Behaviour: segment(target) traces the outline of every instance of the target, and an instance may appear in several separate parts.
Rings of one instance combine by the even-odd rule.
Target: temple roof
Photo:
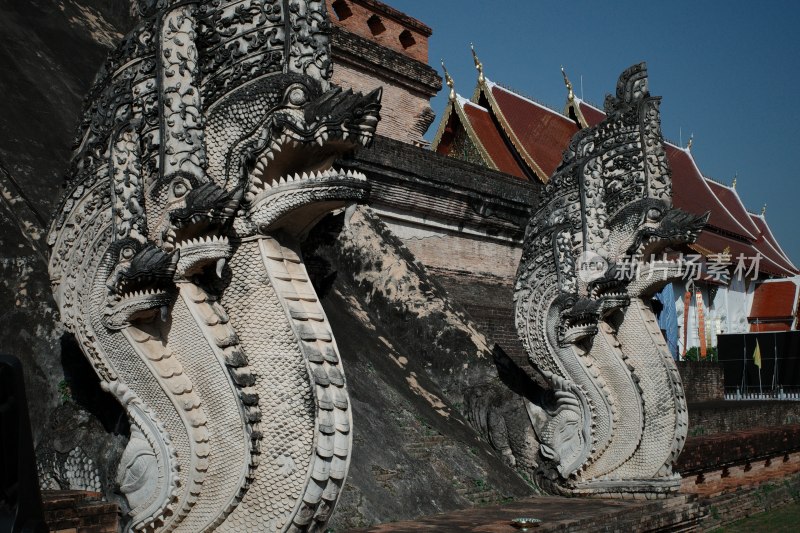
[[[673,202],[675,206],[693,214],[702,214],[706,212],[710,214],[707,224],[725,232],[747,238],[754,239],[755,235],[748,232],[743,223],[739,221],[723,203],[711,188],[710,181],[704,178],[688,149],[680,148],[665,141],[665,147],[669,163],[672,171],[673,189]],[[743,211],[743,219],[749,219]],[[748,220],[745,224],[752,226]]]
[[[764,215],[759,215],[749,214],[751,219],[760,230],[759,238],[755,241],[754,246],[762,255],[778,265],[791,275],[795,275],[800,273],[797,268],[781,249],[768,226]]]
[[[456,148],[457,136],[460,128],[479,153],[485,165],[527,181],[528,177],[499,131],[487,109],[456,95],[455,99],[450,100],[446,113],[434,140],[432,144],[434,151],[446,155],[459,156],[453,153]]]
[[[760,232],[759,228],[753,223],[744,205],[735,189],[706,178],[706,183],[728,212],[733,217],[746,233],[745,236],[751,239],[756,239]]]
[[[463,127],[466,134],[481,153],[487,166],[518,177],[538,178],[544,184],[555,171],[572,137],[581,128],[595,126],[606,118],[605,112],[575,96],[565,75],[569,96],[564,112],[560,113],[485,78],[482,65],[475,56],[479,77],[471,102],[462,98],[452,99],[432,146],[439,153],[451,153],[453,135],[443,135],[448,128]],[[674,206],[696,215],[710,213],[707,225],[691,248],[705,255],[730,253],[734,264],[741,253],[747,259],[746,264],[761,253],[759,271],[772,276],[794,276],[800,272],[780,247],[763,217],[749,214],[735,189],[706,178],[700,170],[690,150],[665,141],[665,149],[672,172]],[[457,124],[449,117],[457,113],[464,126]]]
[[[561,162],[563,152],[578,129],[573,121],[559,113],[494,83],[487,79],[484,83],[480,83],[477,101],[483,103],[485,99],[488,108],[510,140],[516,150],[542,182],[546,182]]]
[[[791,329],[797,309],[798,287],[794,280],[768,280],[758,284],[753,293],[753,300],[749,316],[751,324],[751,331],[783,331]]]
[[[497,169],[520,178],[527,179],[523,170],[497,129],[488,110],[471,102],[465,101],[462,108],[473,130]]]

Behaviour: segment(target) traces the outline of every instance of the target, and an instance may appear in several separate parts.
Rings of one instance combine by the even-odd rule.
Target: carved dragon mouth
[[[596,315],[582,315],[573,318],[563,325],[560,331],[560,337],[559,341],[563,345],[573,344],[585,338],[595,335],[598,330],[597,321],[598,319]]]
[[[671,208],[664,214],[663,218],[656,222],[647,222],[637,234],[633,243],[628,249],[629,254],[638,255],[642,257],[649,257],[663,251],[669,246],[693,242],[697,234],[704,226],[710,214],[700,215],[693,215],[676,208]]]
[[[190,191],[186,197],[185,206],[170,213],[170,224],[164,234],[162,247],[168,251],[174,251],[181,243],[185,244],[203,235],[216,234],[220,228],[224,227],[235,215],[241,200],[241,191],[229,192],[212,183],[208,182]]]
[[[179,260],[179,254],[168,253],[153,245],[142,245],[130,239],[111,251],[111,256],[119,254],[120,262],[114,269],[106,281],[108,292],[103,322],[111,329],[121,329],[134,320],[149,318],[159,310],[165,316],[165,306],[168,306],[174,297],[173,279]]]
[[[226,236],[220,236],[216,235],[193,238],[177,243],[176,248],[180,254],[175,275],[176,279],[186,279],[193,275],[198,273],[211,264],[215,264],[216,275],[221,278],[226,261],[231,256],[232,252],[229,240]]]
[[[571,305],[561,312],[561,318],[558,329],[559,343],[563,346],[576,343],[597,333],[600,307],[599,302],[584,298],[579,298],[577,301],[573,300]]]
[[[289,128],[270,142],[269,146],[261,152],[248,173],[247,190],[244,196],[246,219],[255,227],[245,233],[252,234],[254,228],[261,233],[282,228],[290,213],[294,221],[292,227],[308,228],[324,213],[349,204],[362,201],[366,198],[368,191],[367,177],[359,171],[333,167],[334,160],[346,157],[358,147],[370,143],[374,134],[374,121],[365,119],[363,126],[349,130],[343,126],[321,125],[314,132],[303,135]]]
[[[169,308],[175,297],[175,291],[155,288],[137,290],[110,298],[102,321],[110,330],[121,330],[135,320],[148,320],[154,318],[158,312],[162,320],[167,320]]]
[[[248,189],[244,197],[253,210],[272,195],[289,190],[330,184],[335,181],[360,187],[359,182],[366,182],[366,176],[359,172],[333,169],[333,162],[356,149],[359,145],[368,146],[372,140],[374,132],[374,124],[371,120],[352,132],[342,125],[335,126],[324,124],[311,133],[302,133],[289,126],[283,133],[272,140],[268,147],[262,151],[249,173]]]
[[[602,318],[616,310],[626,306],[631,302],[626,288],[623,282],[616,278],[616,270],[612,269],[606,276],[590,284],[590,298],[599,302],[599,313]]]

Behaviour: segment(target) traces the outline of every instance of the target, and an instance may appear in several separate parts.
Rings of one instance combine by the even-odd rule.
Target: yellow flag
[[[755,364],[760,370],[762,366],[760,348],[757,338],[756,342],[756,346],[753,355],[754,364]]]

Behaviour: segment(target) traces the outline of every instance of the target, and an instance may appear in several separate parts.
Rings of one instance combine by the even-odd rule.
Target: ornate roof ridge
[[[744,233],[741,233],[742,236],[752,238],[758,238],[750,233],[742,224],[730,211],[724,203],[712,189],[708,184],[704,176],[696,162],[691,151],[688,147],[682,147],[673,145],[673,147],[682,151],[687,156],[695,171],[702,178],[701,181],[702,185],[706,188],[713,197],[740,229]]]
[[[758,228],[762,233],[760,236],[769,247],[778,254],[779,258],[783,259],[796,273],[800,271],[779,244],[779,242],[775,237],[766,219],[765,213],[756,215],[748,212],[751,217],[758,217],[763,223],[764,229]]]
[[[564,116],[563,113],[557,110],[553,107],[543,102],[518,91],[502,83],[492,81],[488,78],[486,78],[485,83],[489,88],[493,87],[497,87],[518,97],[532,104],[551,112],[565,120],[569,120],[569,118]]]

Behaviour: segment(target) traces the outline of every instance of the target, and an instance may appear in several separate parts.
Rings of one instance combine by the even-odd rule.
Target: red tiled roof
[[[754,240],[758,237],[759,231],[755,224],[751,220],[748,212],[742,203],[740,198],[734,189],[710,180],[706,179],[708,185],[726,209],[747,232],[746,236]]]
[[[711,189],[697,167],[689,151],[677,147],[669,143],[664,143],[669,163],[672,171],[673,189],[673,201],[675,206],[693,214],[702,214],[706,212],[710,212],[708,224],[724,231],[745,237],[751,236],[747,231],[725,207]]]
[[[587,127],[592,127],[598,124],[607,117],[604,112],[580,100],[577,100],[579,109],[587,123]]]
[[[462,108],[472,128],[491,159],[499,170],[508,174],[527,180],[524,172],[506,144],[487,110],[468,101]]]
[[[675,206],[694,214],[703,214],[710,211],[708,224],[725,231],[755,240],[759,233],[735,191],[703,177],[689,151],[677,147],[669,143],[664,143],[672,172],[673,184],[673,199]],[[604,112],[578,99],[579,110],[590,127],[596,125],[606,117]]]
[[[792,318],[795,308],[795,299],[797,292],[797,287],[795,282],[786,280],[788,281],[775,281],[765,282],[758,284],[753,293],[753,300],[750,313],[750,320],[761,319],[788,319]]]
[[[753,260],[757,255],[758,251],[750,241],[737,239],[730,237],[708,230],[703,230],[700,233],[696,242],[692,247],[704,253],[711,253],[716,254],[723,253],[726,249],[731,256],[730,260],[735,268],[738,263],[739,256],[743,256],[745,260],[745,266],[749,269]],[[758,266],[758,272],[781,276],[791,275],[791,273],[777,264],[762,253]]]
[[[800,273],[795,265],[787,258],[778,245],[763,216],[750,214],[751,221],[759,228],[759,238],[755,241],[754,246],[761,254],[780,266],[791,275],[795,275]]]
[[[521,154],[529,163],[533,163],[534,171],[538,172],[536,166],[545,174],[541,179],[546,180],[550,177],[561,162],[563,151],[568,145],[572,137],[578,130],[577,126],[569,119],[558,113],[488,81],[487,86],[496,105],[492,109],[503,126],[507,126],[511,130],[506,132],[511,138],[518,150],[526,152]]]

